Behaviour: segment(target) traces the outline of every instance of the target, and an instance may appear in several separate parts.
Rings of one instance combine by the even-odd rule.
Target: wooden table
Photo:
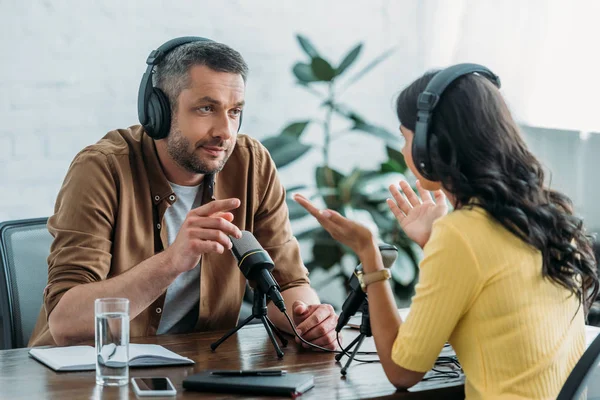
[[[209,369],[242,369],[279,368],[294,372],[312,373],[315,378],[315,387],[300,397],[300,399],[354,399],[358,398],[455,399],[465,398],[463,386],[416,393],[397,391],[388,381],[380,364],[364,364],[353,362],[346,378],[341,378],[340,365],[335,362],[333,354],[315,352],[299,348],[293,341],[284,349],[285,357],[278,359],[262,325],[249,325],[223,343],[214,353],[209,346],[221,336],[224,332],[210,332],[135,338],[131,342],[158,344],[195,361],[195,365],[154,368],[130,368],[130,377],[145,376],[168,376],[178,391],[176,398],[196,399],[250,398],[246,396],[194,392],[183,390],[182,383],[184,378],[198,372]],[[0,399],[103,399],[137,399],[130,385],[118,388],[100,387],[95,384],[95,371],[57,373],[28,356],[28,349],[0,350]],[[354,330],[343,330],[346,344],[358,333]]]

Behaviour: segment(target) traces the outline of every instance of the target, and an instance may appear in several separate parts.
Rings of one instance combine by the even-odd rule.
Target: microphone
[[[280,292],[280,288],[270,271],[275,267],[273,261],[269,255],[262,247],[251,232],[243,230],[241,239],[233,237],[229,237],[233,245],[231,251],[238,262],[238,266],[247,280],[255,281],[261,291],[269,296],[273,302],[282,313],[286,311],[285,304]]]
[[[367,294],[362,289],[357,277],[356,272],[362,271],[362,264],[359,264],[356,268],[351,277],[349,283],[350,289],[350,293],[347,297],[342,306],[342,310],[339,316],[335,330],[338,332],[346,325],[351,317],[355,314],[362,304],[367,298]],[[396,259],[398,251],[395,246],[387,244],[379,244],[379,248],[385,268],[390,268]]]

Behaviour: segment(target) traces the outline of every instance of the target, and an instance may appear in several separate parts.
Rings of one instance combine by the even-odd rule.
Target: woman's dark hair
[[[544,186],[544,172],[540,163],[528,149],[499,90],[486,78],[475,74],[470,74],[457,79],[443,93],[430,121],[429,151],[432,169],[440,179],[442,186],[456,198],[455,209],[475,205],[481,207],[508,230],[521,239],[541,251],[543,261],[542,274],[575,294],[584,305],[586,312],[596,297],[599,287],[596,262],[590,238],[586,233],[581,219],[573,215],[572,201],[565,195]],[[402,91],[397,100],[397,113],[402,125],[414,132],[417,113],[417,98],[438,71],[425,74]]]

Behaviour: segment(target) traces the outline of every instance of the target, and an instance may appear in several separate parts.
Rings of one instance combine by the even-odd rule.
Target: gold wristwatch
[[[366,273],[362,271],[356,271],[355,273],[363,291],[366,292],[367,286],[375,282],[380,281],[387,280],[391,278],[391,274],[390,270],[386,268],[386,269],[379,270],[374,272]]]

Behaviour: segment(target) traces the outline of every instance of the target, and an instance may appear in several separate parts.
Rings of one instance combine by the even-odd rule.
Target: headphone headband
[[[194,42],[214,42],[211,40],[206,38],[193,36],[186,36],[172,39],[163,44],[157,49],[152,51],[148,57],[146,63],[153,66],[157,65],[163,59],[165,55],[177,47],[186,44]]]
[[[442,95],[449,85],[462,76],[474,73],[484,76],[500,89],[500,78],[487,68],[479,64],[465,63],[451,66],[437,73],[430,81],[423,92],[418,96],[417,103],[417,116],[413,141],[412,152],[414,162],[416,167],[423,177],[433,181],[438,180],[432,168],[429,152],[429,124],[432,117],[432,114]]]

